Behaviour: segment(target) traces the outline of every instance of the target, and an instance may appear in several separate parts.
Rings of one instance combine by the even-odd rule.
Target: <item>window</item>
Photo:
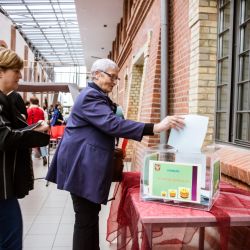
[[[249,58],[250,52],[250,0],[220,0],[219,2],[218,37],[218,54],[217,58],[218,62],[217,71],[217,92],[216,115],[216,140],[250,147],[250,62]]]

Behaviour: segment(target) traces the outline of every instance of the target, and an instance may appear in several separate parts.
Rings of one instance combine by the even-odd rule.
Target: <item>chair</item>
[[[126,148],[128,143],[128,139],[124,138],[122,144],[121,148],[122,148],[124,156],[125,158],[126,154]]]
[[[56,147],[58,143],[62,137],[66,126],[64,125],[60,125],[56,126],[51,126],[50,129],[50,142],[48,148],[48,168],[50,164],[50,155],[51,153],[50,148],[52,147],[56,148]],[[49,183],[47,180],[46,186],[50,185],[49,184]]]
[[[126,148],[128,144],[128,139],[124,138],[121,145],[121,148],[123,152],[124,158],[126,157]],[[130,163],[124,161],[124,165],[126,169],[126,171],[129,171],[130,165]]]
[[[56,147],[58,143],[62,137],[63,134],[65,129],[65,125],[60,125],[56,126],[51,126],[50,129],[50,136],[51,134],[50,142],[50,146],[55,147]]]

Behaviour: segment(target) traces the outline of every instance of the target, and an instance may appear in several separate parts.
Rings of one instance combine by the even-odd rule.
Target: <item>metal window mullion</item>
[[[222,62],[227,59],[229,59],[229,56],[228,55],[223,57],[218,58],[218,62]]]
[[[245,0],[241,0],[240,7],[240,27],[241,29],[241,25],[244,24],[244,20],[245,8]]]
[[[218,42],[219,46],[219,53],[217,58],[220,58],[218,59],[218,63],[220,60],[219,59],[221,59],[223,54],[222,46],[223,44],[223,36],[219,36]]]
[[[223,36],[228,30],[229,32],[229,28],[228,28],[224,29],[225,30],[220,31],[219,36]]]
[[[227,5],[229,4],[230,0],[228,0],[226,3],[220,4],[219,10],[224,9],[226,6]]]
[[[243,21],[240,25],[240,27],[244,27],[245,26],[249,23],[250,23],[250,18],[248,18],[248,19]]]
[[[221,62],[220,64],[217,58],[217,63],[216,70],[217,70],[216,79],[217,84],[216,85],[216,91],[215,102],[216,106],[215,113],[214,125],[215,129],[215,140],[217,141],[220,139],[219,134],[219,124],[220,124],[219,120],[220,116],[219,117],[218,102],[218,83],[219,83],[221,79],[220,75],[221,69]],[[218,12],[219,14],[217,18],[217,23],[219,24],[217,27],[217,32],[218,36],[217,45],[218,48],[217,53],[217,57],[218,59],[220,57],[221,53],[221,38],[219,35],[222,29],[222,13],[221,4],[220,5],[219,9],[218,7]],[[221,3],[221,1],[221,0],[220,1],[219,3]]]
[[[243,114],[250,113],[250,110],[247,109],[245,110],[238,111],[235,113],[239,114]]]
[[[224,16],[224,14],[225,8],[223,7],[220,11],[220,34],[223,30]]]
[[[250,112],[248,112],[247,126],[247,132],[248,130],[247,137],[247,141],[250,142]]]
[[[248,130],[247,136],[248,144],[250,141],[250,74],[249,73],[248,86],[247,102],[248,106],[248,112],[247,127],[247,132]],[[250,55],[250,51],[249,54],[249,59],[248,64],[249,62],[248,69],[249,67],[248,73],[249,71],[250,72]],[[247,84],[246,82],[245,84]]]
[[[226,83],[222,83],[224,84],[217,84],[217,87],[221,87],[229,85]]]
[[[249,53],[250,51],[248,48],[247,50],[245,50],[241,52],[240,50],[239,55],[239,56],[243,56],[245,54]]]
[[[239,95],[239,91],[238,84],[241,80],[242,59],[241,54],[241,49],[243,46],[242,39],[243,41],[242,32],[241,34],[242,31],[240,27],[241,22],[242,12],[241,5],[241,1],[237,1],[235,5],[236,8],[241,11],[236,11],[236,14],[241,16],[237,16],[238,18],[237,17],[238,22],[234,26],[237,27],[236,38],[237,45],[236,52],[236,59],[235,57],[236,65],[235,70],[234,85],[235,89],[234,94],[234,103],[238,105],[235,105],[234,104],[234,109],[233,116],[234,120],[233,121],[233,142],[236,143],[237,139],[236,139],[238,136],[240,131],[239,130],[240,120],[242,120],[242,115],[240,119],[239,120],[238,104],[239,100],[238,101]]]
[[[234,34],[234,25],[235,19],[234,14],[235,0],[232,0],[230,3],[230,27],[231,27],[229,31],[229,43],[228,66],[228,81],[227,96],[228,96],[227,100],[226,123],[226,129],[227,141],[229,142],[231,141],[232,127],[231,121],[232,121],[231,115],[232,111],[232,93],[233,73],[233,54]]]
[[[250,95],[250,82],[246,83],[241,84],[241,86],[247,84],[248,84],[247,102],[248,110],[243,110],[243,108],[241,114],[247,114],[247,121],[246,128],[248,132],[247,133],[247,141],[250,141]],[[244,30],[245,26],[240,26],[241,29],[244,37],[242,38],[243,42],[242,41],[241,45],[244,49],[244,39],[245,35]],[[244,15],[241,16],[243,16],[242,21],[244,21],[245,14],[245,0],[243,6],[244,12],[243,10]],[[249,68],[248,72],[250,72],[250,59],[248,62],[248,68]],[[250,56],[249,50],[247,50],[246,49],[245,54],[249,53],[247,54]],[[247,79],[248,81],[250,80],[248,79]],[[249,22],[249,19],[248,20]],[[242,96],[241,97],[242,99]]]

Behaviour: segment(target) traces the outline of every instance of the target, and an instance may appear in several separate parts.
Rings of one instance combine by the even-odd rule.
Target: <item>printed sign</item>
[[[174,200],[199,203],[200,201],[201,177],[201,172],[202,166],[199,164],[192,164],[184,163],[170,162],[150,160],[149,163],[149,195],[153,198],[158,198]]]
[[[220,169],[220,162],[219,160],[212,162],[212,196],[216,195],[219,190],[219,186],[221,174]]]

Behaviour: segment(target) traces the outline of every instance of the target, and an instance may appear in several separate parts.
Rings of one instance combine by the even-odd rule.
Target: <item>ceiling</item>
[[[112,48],[112,41],[114,40],[116,32],[116,26],[122,15],[122,0],[35,0],[0,0],[0,7],[4,12],[14,23],[19,31],[26,37],[29,44],[36,52],[38,60],[44,60],[59,65],[66,64],[75,65],[86,65],[88,70],[95,59],[106,57]]]
[[[69,64],[80,65],[84,64],[84,60],[83,49],[78,26],[75,8],[74,0],[6,0],[2,1],[0,0],[0,6],[7,16],[13,21],[17,28],[27,39],[30,46],[34,48],[35,51],[38,51],[37,58],[41,60],[41,59],[58,64]]]
[[[112,42],[116,36],[116,28],[118,23],[119,23],[123,13],[123,0],[75,0],[77,16],[80,30],[81,38],[83,42],[85,61],[88,71],[93,63],[97,58],[102,58],[106,57],[112,49]],[[108,27],[104,27],[105,24]]]

